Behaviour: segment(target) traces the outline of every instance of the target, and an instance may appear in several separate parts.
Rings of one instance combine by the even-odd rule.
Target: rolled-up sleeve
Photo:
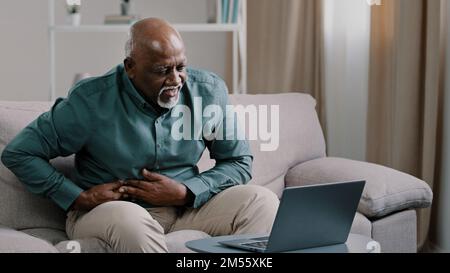
[[[72,181],[56,170],[49,162],[49,160],[59,156],[67,156],[75,153],[79,151],[90,137],[93,127],[92,117],[90,115],[91,111],[85,98],[80,97],[76,93],[72,93],[67,99],[58,99],[50,110],[40,116],[19,133],[5,148],[1,156],[2,163],[13,172],[18,178],[31,192],[45,196],[51,199],[58,205],[66,211],[80,194],[83,190]]]

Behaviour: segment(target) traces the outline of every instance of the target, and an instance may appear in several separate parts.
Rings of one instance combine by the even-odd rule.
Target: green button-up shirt
[[[40,116],[23,130],[7,145],[2,154],[2,161],[26,186],[31,192],[49,197],[66,211],[83,190],[100,184],[122,179],[143,179],[142,172],[143,168],[165,175],[185,185],[195,196],[192,206],[197,209],[217,193],[231,186],[247,183],[251,178],[252,157],[246,140],[223,138],[210,139],[203,136],[191,139],[175,139],[171,134],[174,123],[180,123],[181,115],[173,115],[173,109],[160,112],[156,111],[133,86],[122,65],[118,66],[103,76],[85,80],[76,85],[65,99],[59,98],[50,110]],[[228,94],[226,86],[222,80],[214,74],[198,70],[188,69],[188,78],[180,93],[179,105],[183,105],[190,109],[192,121],[205,124],[213,119],[204,116],[202,111],[194,110],[194,102],[201,98],[203,110],[209,105],[219,105],[225,114],[228,103]],[[75,153],[75,174],[72,180],[66,177],[49,164],[49,160],[59,156],[68,156]],[[211,158],[216,160],[215,167],[201,174],[196,166],[205,148],[209,149]],[[227,117],[224,114],[223,123]]]

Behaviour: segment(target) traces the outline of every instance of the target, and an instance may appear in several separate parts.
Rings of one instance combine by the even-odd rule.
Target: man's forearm
[[[224,161],[220,161],[211,169],[183,182],[183,183],[193,194],[195,198],[194,198],[192,206],[196,208],[200,207],[210,199],[214,195],[229,187],[245,184],[251,180],[252,156],[243,156],[238,158]]]
[[[28,148],[33,138],[25,138],[28,143],[23,143],[25,142],[24,137],[13,140],[4,150],[1,159],[4,165],[11,170],[26,187],[33,193],[43,195],[49,197],[54,201],[62,208],[66,211],[83,190],[70,180],[60,173],[46,160],[39,156],[39,152],[35,152],[36,155],[30,155],[30,153],[25,151],[27,149],[31,151],[38,149],[36,144],[33,148]]]

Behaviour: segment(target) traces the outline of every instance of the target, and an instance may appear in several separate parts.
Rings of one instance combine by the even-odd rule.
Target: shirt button
[[[161,144],[157,144],[157,148],[160,149],[161,148]]]
[[[156,120],[156,124],[159,124],[159,120]]]

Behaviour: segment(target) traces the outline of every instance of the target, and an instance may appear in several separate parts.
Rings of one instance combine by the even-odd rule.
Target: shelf
[[[49,26],[50,30],[57,32],[127,32],[131,25],[83,25],[79,26],[59,25],[54,26]],[[180,32],[238,32],[241,28],[239,24],[176,24],[172,25]]]
[[[238,23],[217,23],[187,23],[173,24],[174,28],[181,32],[216,34],[230,34],[232,43],[231,47],[232,57],[231,63],[232,83],[230,87],[233,93],[245,93],[247,86],[247,0],[240,0],[240,8],[238,16]],[[57,0],[48,0],[48,21],[49,59],[50,80],[49,99],[53,101],[56,99],[56,86],[57,74],[56,61],[57,35],[63,33],[128,33],[130,29],[131,24],[89,24],[77,26],[67,25],[63,23],[56,23],[55,15],[62,12],[62,7],[59,3],[57,9],[56,4]],[[223,1],[220,0],[214,0],[219,4]]]

